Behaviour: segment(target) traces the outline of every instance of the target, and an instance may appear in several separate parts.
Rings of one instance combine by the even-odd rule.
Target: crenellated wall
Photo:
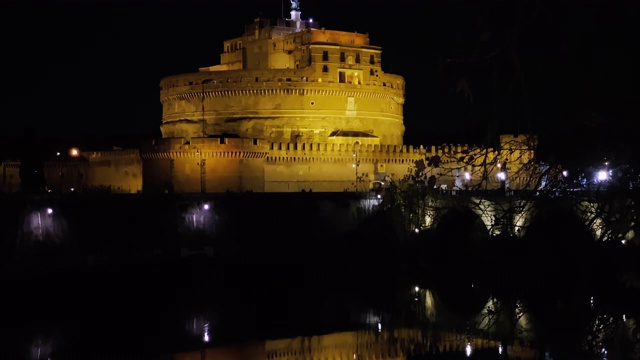
[[[57,192],[79,191],[100,189],[123,193],[150,192],[201,193],[238,192],[284,192],[317,191],[322,192],[369,191],[375,182],[399,181],[409,174],[423,178],[434,177],[435,186],[449,190],[465,189],[488,190],[503,187],[513,189],[532,189],[539,174],[531,161],[534,157],[534,150],[521,145],[527,137],[505,136],[501,150],[488,149],[458,144],[425,147],[421,146],[307,142],[270,142],[258,139],[244,138],[173,138],[159,139],[144,145],[140,149],[82,152],[78,158],[56,158],[45,163],[45,176],[49,188]],[[4,192],[18,191],[19,185],[19,163],[3,163],[2,188]],[[502,171],[507,180],[501,180],[498,176]]]
[[[159,140],[144,147],[141,153],[144,163],[145,191],[175,192],[182,193],[239,191],[276,192],[319,191],[323,192],[368,191],[374,182],[399,181],[406,175],[421,171],[436,178],[436,186],[444,185],[448,189],[466,189],[481,185],[487,189],[497,189],[505,184],[496,174],[507,171],[515,178],[509,184],[512,189],[526,188],[532,181],[518,181],[536,174],[519,174],[526,164],[502,162],[510,156],[515,157],[510,149],[497,151],[464,145],[433,146],[428,148],[399,145],[268,142],[257,139],[223,138],[192,138],[191,140],[171,138]],[[517,149],[531,158],[534,150]],[[431,164],[437,158],[437,165]],[[420,170],[420,161],[424,165]]]
[[[273,70],[269,71],[233,71],[186,74],[163,79],[161,86],[161,101],[163,105],[163,122],[161,129],[164,137],[200,137],[204,134],[236,134],[242,137],[263,139],[277,142],[306,141],[326,142],[334,130],[353,130],[369,133],[377,137],[381,143],[401,144],[404,131],[402,106],[404,102],[404,80],[398,76],[385,74],[379,77],[364,80],[359,84],[339,83],[337,79],[323,77],[310,70]]]

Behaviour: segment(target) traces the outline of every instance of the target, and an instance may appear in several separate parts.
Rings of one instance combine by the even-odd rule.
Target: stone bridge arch
[[[559,195],[550,197],[536,192],[510,193],[497,194],[493,193],[468,193],[463,191],[453,192],[454,191],[425,199],[425,204],[421,214],[421,229],[436,229],[444,216],[453,209],[458,212],[462,208],[467,208],[480,218],[490,236],[506,235],[521,237],[525,235],[534,218],[540,211],[545,212],[556,209],[556,205],[573,209],[573,214],[578,217],[583,224],[588,227],[594,239],[598,241],[635,241],[638,223],[636,205],[634,201],[628,198],[612,199],[606,193],[601,196],[584,196],[580,194],[571,194]]]
[[[632,199],[602,199],[593,198],[589,199],[575,199],[574,210],[575,214],[584,224],[589,229],[594,240],[599,241],[620,241],[624,244],[628,241],[633,241],[636,237],[637,215],[635,207],[636,205]]]
[[[491,236],[482,219],[478,214],[468,207],[459,205],[440,209],[434,229],[436,234],[449,238],[450,237],[459,242],[465,240],[474,242],[483,240]]]
[[[454,195],[450,195],[427,201],[427,205],[424,213],[423,228],[436,229],[441,222],[443,217],[452,211],[459,212],[466,209],[476,215],[483,225],[490,236],[495,236],[503,234],[507,234],[520,237],[524,235],[535,213],[535,201],[527,197],[505,196],[494,197]]]

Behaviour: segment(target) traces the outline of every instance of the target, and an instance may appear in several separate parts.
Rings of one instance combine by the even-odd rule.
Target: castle
[[[274,25],[267,19],[259,18],[247,25],[242,36],[224,41],[220,64],[201,68],[197,72],[166,77],[160,81],[160,100],[162,104],[161,139],[153,140],[134,150],[81,151],[70,159],[54,159],[45,164],[45,175],[49,190],[61,192],[106,188],[113,192],[152,192],[199,193],[232,192],[367,191],[374,187],[419,171],[437,178],[437,185],[446,188],[496,188],[508,181],[511,188],[531,187],[531,178],[520,171],[534,160],[535,138],[521,135],[501,135],[499,150],[452,144],[428,147],[403,145],[403,113],[405,82],[401,76],[385,73],[381,66],[382,48],[371,45],[368,34],[330,30],[318,27],[312,20],[302,20],[298,1],[293,1],[289,19],[279,19]],[[19,188],[19,162],[4,162],[2,166],[2,190],[10,192]],[[416,169],[421,160],[425,168]]]

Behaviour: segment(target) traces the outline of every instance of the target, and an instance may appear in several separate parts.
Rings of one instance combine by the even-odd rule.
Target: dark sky
[[[638,1],[593,0],[589,1],[453,0],[422,1],[398,0],[386,2],[319,0],[301,0],[302,18],[312,17],[326,28],[369,33],[373,44],[383,46],[383,69],[404,76],[407,82],[405,112],[406,144],[429,144],[444,141],[484,142],[501,132],[535,132],[547,153],[579,154],[616,148],[621,137],[630,144],[635,141],[634,122],[639,120],[637,87],[632,69],[638,62]],[[60,1],[38,2],[14,0],[0,4],[0,25],[3,36],[3,88],[0,135],[19,137],[27,126],[36,127],[41,136],[87,137],[97,135],[136,136],[142,134],[158,135],[161,116],[158,83],[163,76],[196,70],[201,66],[218,64],[223,40],[240,35],[245,25],[259,15],[275,18],[280,16],[282,3],[287,14],[290,1],[171,0],[139,1]]]

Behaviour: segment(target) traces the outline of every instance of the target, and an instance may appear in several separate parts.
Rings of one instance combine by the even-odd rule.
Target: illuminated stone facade
[[[381,48],[371,45],[368,34],[354,33],[316,28],[312,22],[301,20],[299,11],[291,10],[291,19],[281,19],[274,25],[267,19],[256,19],[254,23],[247,25],[243,36],[225,41],[219,65],[201,68],[199,72],[166,77],[160,82],[163,113],[161,129],[164,138],[183,138],[206,137],[212,135],[233,134],[243,138],[259,139],[267,142],[338,143],[351,144],[355,143],[402,145],[403,131],[404,80],[401,76],[383,73],[381,66]]]
[[[201,68],[199,72],[170,76],[161,80],[160,98],[163,108],[161,129],[163,138],[151,141],[139,150],[85,153],[86,164],[50,162],[45,170],[47,182],[60,191],[105,188],[118,192],[208,193],[227,192],[369,191],[374,184],[398,181],[408,174],[422,173],[436,178],[436,186],[448,189],[492,189],[504,186],[514,189],[532,188],[535,171],[521,172],[534,159],[535,139],[527,136],[502,135],[499,150],[463,145],[416,147],[403,145],[404,79],[397,75],[383,73],[381,66],[381,48],[371,45],[367,34],[319,29],[310,21],[301,20],[298,6],[292,8],[290,19],[280,20],[274,25],[264,19],[257,19],[246,27],[243,36],[225,41],[219,65]],[[3,190],[16,192],[18,180],[9,164],[3,170]],[[64,176],[68,172],[78,173],[72,179]],[[79,173],[78,166],[87,167]]]

